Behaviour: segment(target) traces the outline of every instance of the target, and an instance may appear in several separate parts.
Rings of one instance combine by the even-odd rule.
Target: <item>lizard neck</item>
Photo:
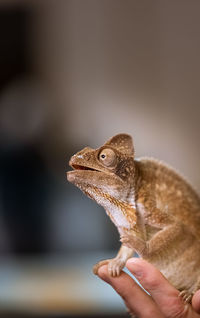
[[[118,201],[118,200],[114,202],[113,201],[109,203],[108,207],[105,209],[110,218],[117,227],[118,229],[121,228],[130,229],[134,226],[135,226],[137,219],[136,210],[128,203],[122,201]]]
[[[136,224],[136,213],[135,209],[129,202],[116,198],[109,194],[101,191],[97,188],[93,186],[91,194],[89,189],[88,187],[85,191],[86,194],[96,200],[96,202],[102,206],[103,206],[106,211],[106,212],[113,222],[118,228],[121,227],[128,229],[129,229]]]
[[[133,186],[134,192],[134,198],[136,202],[137,200],[138,193],[142,182],[142,175],[139,162],[136,160],[134,160],[134,169],[135,167],[134,174]]]
[[[137,212],[136,211],[136,203],[138,191],[140,187],[142,178],[142,174],[141,173],[140,168],[137,162],[134,162],[134,173],[131,177],[130,175],[129,184],[129,189],[126,199],[121,201],[117,199],[111,198],[115,200],[110,201],[108,206],[106,207],[105,208],[107,213],[115,225],[119,228],[123,228],[130,229],[134,226],[135,226],[137,220],[136,219]]]
[[[138,161],[134,161],[134,177],[129,181],[130,187],[127,197],[127,201],[132,207],[136,209],[136,203],[138,191],[140,187],[141,181],[141,175],[138,163],[136,162]]]

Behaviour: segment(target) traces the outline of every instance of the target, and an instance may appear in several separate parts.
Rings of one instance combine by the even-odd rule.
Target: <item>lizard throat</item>
[[[136,212],[133,206],[123,201],[119,200],[108,194],[103,192],[99,189],[96,187],[87,187],[87,189],[82,189],[88,197],[89,197],[95,200],[99,205],[103,206],[106,211],[106,212],[114,224],[119,228],[119,227],[123,227],[129,229],[136,224]]]

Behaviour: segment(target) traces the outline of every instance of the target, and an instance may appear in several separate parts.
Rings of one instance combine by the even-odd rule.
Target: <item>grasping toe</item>
[[[119,276],[121,272],[121,271],[125,265],[124,261],[120,258],[113,258],[115,259],[111,259],[108,264],[108,271],[111,276],[116,277],[114,276]]]
[[[183,303],[191,303],[191,301],[193,296],[194,295],[190,293],[186,290],[184,290],[179,293],[179,297],[183,299],[182,300],[185,302]]]

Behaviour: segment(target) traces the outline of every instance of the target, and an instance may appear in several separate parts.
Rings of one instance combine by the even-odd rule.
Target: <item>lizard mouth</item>
[[[74,164],[70,163],[70,167],[71,166],[73,170],[66,173],[67,174],[67,178],[69,182],[71,182],[75,184],[79,182],[80,183],[84,183],[84,176],[80,176],[84,173],[84,171],[90,171],[95,173],[100,171],[97,170],[90,167],[85,166],[77,164]],[[81,173],[82,170],[83,172]]]
[[[87,170],[94,171],[98,171],[98,170],[85,166],[74,164],[72,164],[71,167],[75,170]]]

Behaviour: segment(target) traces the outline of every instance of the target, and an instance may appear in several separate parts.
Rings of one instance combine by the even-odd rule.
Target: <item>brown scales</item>
[[[70,161],[70,165],[74,170],[67,173],[68,180],[77,186],[87,195],[105,208],[107,213],[118,229],[122,245],[117,255],[114,259],[102,261],[95,265],[93,270],[97,274],[98,268],[104,264],[108,264],[109,273],[114,276],[119,275],[127,260],[135,252],[155,265],[176,288],[180,290],[185,301],[189,302],[193,293],[200,288],[200,199],[190,185],[174,170],[164,163],[154,159],[144,158],[137,161],[134,157],[134,149],[131,136],[124,134],[118,134],[106,142],[102,147],[95,149],[87,147],[73,156]]]

